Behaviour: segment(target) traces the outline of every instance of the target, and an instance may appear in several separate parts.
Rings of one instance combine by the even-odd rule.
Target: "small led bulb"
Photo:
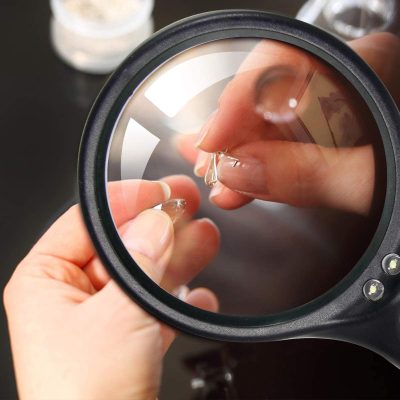
[[[373,301],[377,301],[381,299],[383,297],[384,291],[384,287],[383,283],[378,280],[374,279],[370,279],[364,284],[363,289],[363,293],[365,297],[369,300]]]
[[[382,261],[382,267],[385,273],[389,275],[396,275],[400,273],[400,256],[394,253],[392,253],[385,256]]]

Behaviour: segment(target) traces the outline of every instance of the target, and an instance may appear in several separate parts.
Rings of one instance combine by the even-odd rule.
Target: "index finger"
[[[79,205],[74,205],[57,220],[53,224],[30,251],[29,255],[47,255],[65,260],[78,266],[82,267],[94,256],[95,252],[93,245],[83,221]],[[126,180],[128,181],[113,182],[108,185],[109,202],[111,205],[113,218],[117,226],[130,219],[143,210],[168,199],[170,191],[168,185],[163,182],[138,180]],[[129,202],[125,200],[127,196],[132,196]]]

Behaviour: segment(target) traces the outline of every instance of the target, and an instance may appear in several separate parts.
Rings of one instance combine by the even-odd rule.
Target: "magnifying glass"
[[[400,365],[400,322],[399,317],[400,245],[399,166],[399,113],[388,92],[371,70],[350,48],[325,32],[296,20],[257,11],[219,11],[188,18],[163,29],[129,56],[111,77],[97,99],[87,120],[81,146],[79,165],[80,198],[85,221],[99,255],[112,276],[128,294],[146,310],[162,321],[185,332],[213,339],[235,341],[267,341],[309,337],[334,339],[358,344],[379,353],[396,366]],[[203,286],[215,293],[220,310],[213,313],[184,303],[184,291]],[[134,246],[125,239],[133,221],[137,220]],[[154,180],[168,183],[161,192]],[[149,277],[149,270],[156,271],[157,281]]]

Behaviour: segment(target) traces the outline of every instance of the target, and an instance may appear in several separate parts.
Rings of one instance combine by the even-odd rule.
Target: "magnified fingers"
[[[194,174],[199,177],[204,177],[208,168],[209,168],[211,160],[211,154],[200,150],[198,153],[197,158],[194,165]]]
[[[280,141],[274,141],[266,142],[262,141],[248,144],[237,149],[232,156],[223,157],[218,165],[218,175],[221,182],[230,189],[258,199],[285,203],[300,207],[328,207],[357,213],[363,215],[368,215],[372,200],[375,178],[375,163],[372,145],[338,149],[321,147],[315,144]],[[222,190],[215,194],[214,201],[223,205],[231,202],[230,193]]]
[[[174,247],[171,257],[160,285],[166,290],[171,291],[182,285],[186,284],[206,267],[216,255],[219,249],[220,241],[220,236],[219,231],[215,224],[207,218],[197,220],[193,220],[176,232]]]
[[[338,108],[338,102],[346,103],[348,113],[364,114],[366,110],[353,90],[349,90],[348,83],[340,76],[314,57],[296,48],[265,39],[256,46],[242,64],[233,80],[226,86],[219,100],[219,109],[204,125],[196,145],[203,151],[210,152],[232,149],[249,141],[266,140],[292,140],[307,141],[307,132],[319,129],[322,123],[317,116],[319,107],[326,108],[322,100],[330,97],[330,107]],[[397,71],[400,64],[400,39],[394,35],[386,33],[378,33],[350,42],[350,46],[370,64],[387,86],[398,104],[400,100],[400,88],[397,77]],[[303,122],[299,125],[296,120],[299,116]],[[321,110],[325,112],[329,114],[329,110]]]
[[[181,156],[187,161],[191,164],[194,165],[197,159],[199,150],[195,146],[196,141],[198,137],[198,133],[193,133],[191,134],[179,134],[174,137],[174,143],[176,148]]]
[[[166,183],[171,189],[170,199],[181,199],[185,200],[185,217],[187,218],[191,216],[198,210],[200,203],[200,194],[199,190],[197,186],[193,180],[187,176],[183,175],[173,175],[162,178],[162,182]]]
[[[154,210],[153,207],[174,198],[185,199],[184,213],[181,217],[187,221],[198,209],[200,200],[199,192],[194,182],[184,175],[168,176],[161,181],[134,180],[109,183],[108,187],[111,212],[124,244],[133,257],[147,273],[156,279],[161,279],[165,267],[169,260],[173,245],[174,228],[171,216],[160,210]],[[84,268],[92,283],[97,290],[101,289],[109,280],[109,276],[98,257],[95,257],[88,262]]]
[[[196,211],[199,205],[199,195],[198,190],[194,182],[189,178],[183,175],[178,175],[165,178],[159,181],[138,180],[126,180],[108,183],[108,190],[109,202],[112,216],[116,225],[118,226],[131,219],[145,209],[151,208],[171,198],[184,198],[187,202],[187,212],[191,214]]]
[[[124,246],[136,263],[140,266],[143,271],[155,281],[160,281],[171,256],[174,243],[174,230],[172,220],[167,214],[162,211],[152,209],[148,209],[140,213],[135,217],[119,227],[119,233]],[[84,270],[89,277],[96,290],[102,289],[110,279],[109,275],[98,257],[94,257],[85,267]]]
[[[125,180],[114,182],[109,182],[107,186],[110,211],[115,224],[119,226],[134,217],[142,211],[164,201],[169,200],[171,193],[171,189],[166,183],[158,181],[152,181],[137,179],[132,180]]]
[[[208,123],[204,124],[197,146],[204,151],[213,152],[232,148],[252,140],[282,138],[280,130],[274,125],[278,119],[286,119],[288,112],[292,114],[294,104],[288,103],[289,98],[298,103],[304,95],[304,90],[311,75],[315,70],[324,71],[323,64],[316,62],[312,57],[296,48],[269,40],[264,40],[257,45],[243,62],[232,81],[225,88],[219,100],[219,108]]]
[[[198,135],[192,134],[190,135],[181,135],[176,138],[176,145],[179,152],[187,161],[194,165],[194,174],[204,178],[209,168],[213,166],[210,165],[211,159],[211,154],[197,149],[193,152]],[[252,201],[252,198],[246,195],[234,191],[220,182],[216,182],[214,186],[211,189],[209,199],[212,203],[223,209],[234,209],[242,206]]]
[[[359,39],[354,40],[349,42],[349,46],[354,50],[366,61],[382,80],[392,95],[397,104],[400,105],[400,86],[398,78],[398,72],[400,68],[400,38],[396,35],[385,32],[381,32],[379,33],[375,33]]]

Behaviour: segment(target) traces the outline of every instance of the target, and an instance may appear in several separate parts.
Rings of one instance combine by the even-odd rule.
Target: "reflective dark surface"
[[[305,304],[327,291],[354,267],[370,243],[378,224],[386,189],[386,169],[383,146],[378,129],[368,108],[353,86],[332,67],[308,52],[279,41],[242,38],[220,40],[193,47],[166,61],[147,77],[123,106],[110,141],[107,169],[110,207],[123,241],[128,240],[126,246],[141,267],[143,253],[147,257],[143,267],[148,269],[148,263],[162,275],[160,286],[173,293],[182,285],[212,289],[219,300],[221,313],[240,315],[263,315],[277,313]],[[147,210],[164,200],[147,187],[150,182],[162,179],[173,189],[167,205],[171,216],[171,199],[183,197],[187,214],[175,216],[174,233],[163,233],[163,221],[157,224]],[[146,229],[140,237],[142,249],[134,248],[126,233],[131,222],[120,217],[122,210],[130,210],[129,217],[142,222],[147,218],[152,227],[150,236],[146,237]],[[209,226],[207,233],[198,226],[205,216],[214,222],[220,233],[220,246]],[[185,268],[187,279],[171,283],[167,276]],[[147,259],[150,242],[159,248],[160,261]],[[195,180],[190,185],[176,175],[185,175]],[[117,195],[118,205],[112,203]],[[192,241],[191,249],[185,244]]]
[[[0,237],[1,255],[0,281],[2,288],[17,264],[53,220],[69,205],[76,202],[76,164],[78,147],[84,122],[91,104],[105,81],[105,77],[93,77],[72,70],[63,65],[52,52],[49,41],[49,11],[47,2],[26,2],[5,0],[0,4],[0,27],[3,49],[0,79],[2,94],[0,117],[2,152],[0,172],[2,184]],[[398,398],[399,372],[382,358],[367,350],[352,345],[327,341],[308,340],[261,344],[221,344],[181,335],[169,351],[165,361],[161,399],[186,400],[198,395],[191,387],[193,363],[200,363],[198,370],[214,365],[216,357],[207,355],[209,351],[216,349],[217,353],[228,353],[228,358],[241,361],[237,367],[232,367],[236,391],[240,399],[289,399]],[[246,7],[273,10],[293,16],[303,1],[284,0],[278,1],[212,1],[192,2],[171,0],[155,2],[155,21],[157,29],[188,15],[213,9]],[[16,399],[16,395],[4,313],[0,315],[0,399]]]

